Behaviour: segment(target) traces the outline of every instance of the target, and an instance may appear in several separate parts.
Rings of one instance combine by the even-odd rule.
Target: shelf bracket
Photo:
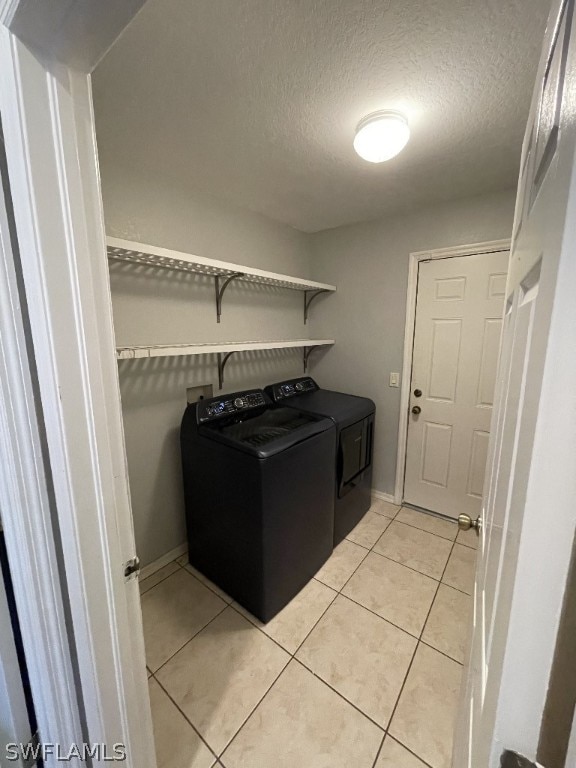
[[[324,293],[331,292],[325,289],[319,289],[317,290],[306,290],[304,293],[304,324],[306,324],[308,319],[310,305],[311,305],[315,298]]]
[[[233,354],[235,354],[235,351],[231,351],[223,355],[221,352],[217,353],[218,363],[219,390],[222,390],[224,382],[224,373],[225,367],[228,361]]]
[[[311,352],[317,347],[304,347],[303,350],[303,369],[304,373],[306,373],[308,369],[308,363]]]
[[[230,275],[220,284],[221,275],[215,275],[216,308],[217,314],[217,322],[220,323],[223,296],[226,289],[231,282],[236,279],[245,275],[241,272],[235,272]]]

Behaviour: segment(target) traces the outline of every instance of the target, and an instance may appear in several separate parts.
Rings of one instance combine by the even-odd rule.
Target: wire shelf
[[[238,280],[258,283],[302,291],[335,292],[337,287],[331,285],[240,265],[193,255],[149,245],[107,237],[107,249],[108,259],[179,271],[191,272],[212,277],[233,277]]]
[[[133,346],[123,346],[116,348],[117,358],[121,360],[131,359],[191,355],[226,354],[235,352],[290,348],[298,348],[307,349],[319,346],[331,346],[336,342],[332,339],[300,339],[294,340],[239,342],[207,342],[188,344]]]

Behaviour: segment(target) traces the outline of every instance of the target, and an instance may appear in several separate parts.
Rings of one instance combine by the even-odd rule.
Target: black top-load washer
[[[329,557],[333,548],[333,502],[335,431],[332,420],[287,408],[276,408],[262,390],[252,390],[201,401],[187,406],[181,426],[181,444],[190,563],[262,621],[267,622],[298,593]]]
[[[301,412],[330,418],[336,426],[335,507],[334,540],[335,545],[342,541],[362,518],[371,505],[372,464],[373,452],[375,405],[370,399],[320,388],[312,378],[304,377],[267,386],[265,391],[278,406],[294,408]]]

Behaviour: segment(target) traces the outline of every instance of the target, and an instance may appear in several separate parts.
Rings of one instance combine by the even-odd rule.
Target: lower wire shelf
[[[218,358],[219,388],[222,389],[224,382],[224,372],[226,364],[233,354],[239,352],[291,348],[301,348],[303,352],[303,366],[306,373],[310,355],[313,349],[320,346],[331,346],[336,342],[332,339],[298,339],[296,340],[238,342],[215,342],[187,344],[136,346],[125,346],[117,347],[116,353],[119,360],[137,359],[174,356],[185,356],[217,354]]]

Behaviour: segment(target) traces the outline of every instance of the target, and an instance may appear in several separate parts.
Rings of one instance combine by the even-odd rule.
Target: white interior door
[[[404,496],[407,502],[454,518],[463,512],[476,517],[480,512],[484,480],[500,339],[509,254],[505,251],[423,261],[419,265]]]
[[[576,520],[576,474],[573,467],[576,448],[576,410],[572,393],[576,371],[576,260],[573,255],[576,229],[575,163],[576,117],[573,94],[576,81],[576,60],[573,29],[573,1],[554,3],[523,150],[522,171],[518,194],[494,416],[482,515],[483,525],[474,598],[474,633],[453,759],[453,768],[498,766],[504,748],[516,750],[535,762],[542,713],[545,701]]]

